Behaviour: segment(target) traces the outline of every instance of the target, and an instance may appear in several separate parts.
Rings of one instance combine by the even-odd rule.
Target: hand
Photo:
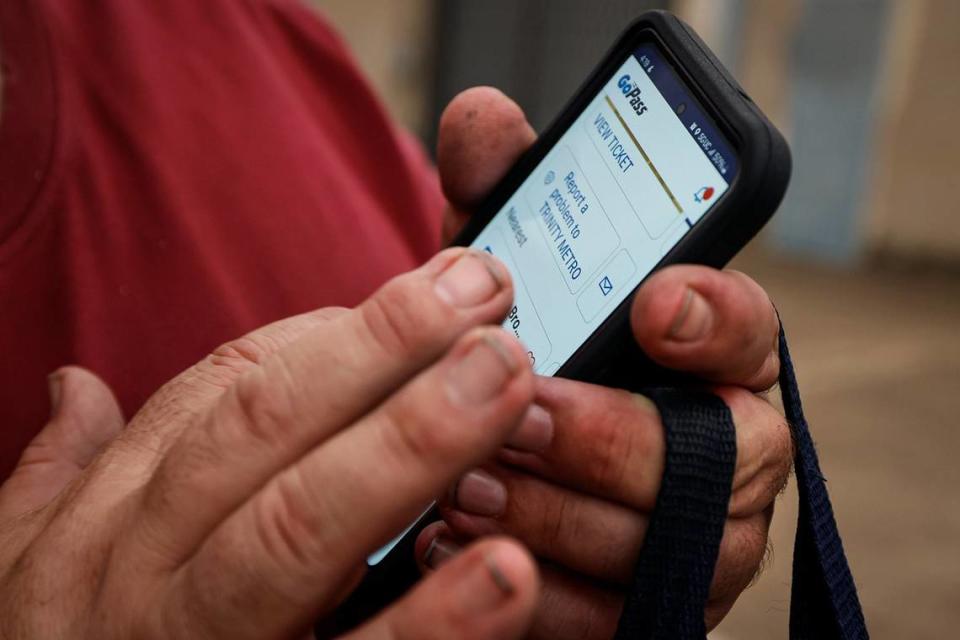
[[[417,555],[427,572],[458,554],[462,542],[490,534],[509,534],[524,542],[542,562],[543,587],[531,636],[535,638],[610,638],[613,634],[659,487],[665,457],[662,428],[655,406],[645,398],[628,392],[553,378],[538,379],[535,405],[497,458],[459,479],[440,506],[444,522],[432,524],[418,538]],[[690,266],[669,267],[650,278],[638,292],[632,307],[632,327],[639,346],[659,364],[697,376],[730,405],[737,430],[738,454],[729,513],[705,616],[709,628],[716,625],[755,575],[763,559],[774,499],[787,479],[793,452],[786,420],[757,394],[774,385],[779,367],[776,343],[779,322],[763,289],[743,274]],[[496,91],[481,89],[463,93],[450,104],[442,119],[439,152],[441,176],[448,196],[460,212],[469,210],[534,138],[518,107]],[[445,226],[449,233],[465,220],[466,214],[452,211]],[[462,176],[478,176],[466,184]]]
[[[160,389],[126,427],[110,391],[90,373],[69,367],[53,375],[54,413],[0,493],[0,638],[285,638],[301,636],[315,618],[329,612],[362,575],[365,557],[397,533],[457,476],[494,454],[525,414],[535,390],[524,350],[509,334],[487,325],[501,321],[513,297],[508,273],[486,254],[459,249],[444,251],[420,269],[394,279],[355,310],[327,309],[283,320],[223,346]],[[476,544],[378,618],[350,634],[349,638],[512,638],[524,634],[534,608],[539,578],[525,549],[501,538]]]

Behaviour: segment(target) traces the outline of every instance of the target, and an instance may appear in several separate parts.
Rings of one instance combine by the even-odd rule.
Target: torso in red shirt
[[[434,176],[419,150],[391,125],[333,33],[296,1],[190,0],[82,2],[78,0],[4,0],[0,5],[0,59],[5,67],[0,132],[0,476],[5,477],[23,447],[48,418],[46,376],[58,367],[72,362],[90,368],[111,384],[129,417],[158,386],[222,342],[275,319],[317,307],[356,304],[390,276],[413,267],[437,249],[441,200]]]

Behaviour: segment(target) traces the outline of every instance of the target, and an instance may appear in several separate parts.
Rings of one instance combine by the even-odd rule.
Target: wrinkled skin
[[[557,379],[538,379],[535,405],[507,448],[497,458],[459,480],[440,503],[444,521],[426,529],[417,544],[424,571],[457,553],[461,544],[483,535],[506,534],[521,540],[542,562],[543,592],[539,600],[532,637],[548,639],[608,638],[613,634],[659,486],[664,460],[663,432],[655,406],[643,397],[607,388]],[[709,629],[718,623],[759,570],[765,553],[773,504],[790,471],[792,444],[785,420],[761,395],[776,383],[779,366],[777,347],[778,317],[764,291],[742,273],[679,265],[656,274],[639,290],[632,308],[632,328],[638,344],[659,364],[691,374],[729,404],[737,430],[738,455],[728,518],[705,616]],[[451,234],[467,220],[469,208],[535,138],[520,109],[493,89],[473,89],[456,98],[442,118],[439,150],[441,177],[454,208],[448,213],[445,229]],[[470,145],[471,135],[488,130],[485,146]]]
[[[503,266],[483,254],[453,248],[390,282],[355,309],[324,309],[279,321],[222,346],[159,390],[129,422],[124,420],[108,388],[88,371],[68,366],[51,376],[53,414],[0,492],[0,638],[297,638],[307,631],[312,620],[333,610],[363,574],[364,558],[403,527],[434,497],[455,486],[444,503],[445,524],[433,525],[419,542],[429,577],[398,603],[351,634],[351,638],[430,638],[605,637],[616,617],[629,560],[636,555],[662,466],[662,437],[654,408],[627,392],[533,377],[521,345],[495,326],[511,306],[513,287]],[[789,468],[789,440],[782,418],[753,393],[771,386],[777,366],[773,343],[776,319],[763,291],[745,276],[692,267],[667,268],[644,285],[633,306],[633,329],[641,346],[659,362],[698,375],[732,404],[740,453],[731,508],[707,620],[721,617],[754,573],[763,554],[773,499]],[[476,90],[460,96],[443,117],[439,169],[452,208],[445,227],[451,232],[533,137],[518,108],[493,90]],[[478,466],[499,478],[506,491],[504,509],[495,516],[477,516],[464,509],[466,478]],[[527,549],[502,535],[467,541],[493,531],[517,537],[547,566],[540,569]]]

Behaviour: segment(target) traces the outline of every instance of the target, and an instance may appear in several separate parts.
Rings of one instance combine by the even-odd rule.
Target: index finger
[[[485,253],[454,249],[443,252],[421,268],[391,280],[359,307],[311,330],[246,372],[192,428],[185,431],[167,453],[143,492],[142,515],[130,533],[133,544],[146,543],[162,552],[157,561],[174,567],[190,556],[211,531],[274,474],[376,405],[416,373],[442,355],[466,329],[501,319],[513,294],[507,271]]]
[[[328,611],[336,594],[354,577],[364,558],[402,530],[458,474],[492,454],[523,415],[533,395],[533,377],[526,354],[519,343],[500,328],[484,327],[467,334],[438,362],[414,378],[380,406],[278,474],[226,520],[179,571],[168,609],[190,616],[200,629],[209,621],[226,621],[232,637],[279,637],[294,621]]]
[[[677,265],[660,270],[639,288],[634,300],[631,315],[633,333],[641,349],[656,362],[671,369],[687,372],[712,382],[741,386],[754,391],[767,390],[776,382],[780,365],[777,344],[779,321],[775,310],[765,291],[745,274],[735,271],[721,271],[703,266]]]

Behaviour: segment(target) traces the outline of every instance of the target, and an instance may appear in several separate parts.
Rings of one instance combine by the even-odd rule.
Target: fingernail
[[[435,286],[436,294],[454,307],[471,307],[489,300],[504,286],[504,280],[499,267],[492,258],[480,251],[468,251],[462,255],[438,277]]]
[[[712,310],[705,298],[691,288],[687,288],[680,310],[673,322],[668,333],[668,338],[682,342],[692,342],[700,339],[707,335],[711,327],[713,320]]]
[[[479,555],[470,558],[461,563],[462,573],[456,583],[450,587],[446,594],[459,610],[466,624],[470,624],[474,619],[478,622],[488,622],[487,616],[510,601],[519,590],[523,575],[534,571],[530,560],[517,545],[498,544]]]
[[[499,607],[516,592],[516,588],[510,577],[506,568],[510,563],[510,558],[506,556],[504,549],[497,549],[487,553],[482,557],[482,561],[474,564],[471,574],[466,581],[469,586],[469,609],[478,614],[484,614]]]
[[[504,338],[499,331],[491,331],[475,342],[463,356],[450,369],[447,381],[448,391],[452,401],[461,406],[471,406],[481,404],[494,398],[502,391],[519,367],[506,345],[501,342]]]
[[[62,375],[58,372],[48,375],[48,389],[50,401],[50,414],[51,418],[57,415],[59,411],[59,407],[62,394]]]
[[[539,405],[534,404],[530,406],[524,418],[506,443],[509,447],[523,451],[536,453],[546,450],[552,441],[554,430],[554,424],[551,414]]]
[[[436,569],[459,553],[462,549],[458,544],[449,539],[438,536],[432,540],[424,554],[423,563],[432,569]]]
[[[504,512],[507,502],[507,489],[500,481],[490,474],[480,470],[474,470],[462,477],[457,486],[454,497],[457,508],[466,512],[482,516],[498,516]]]
[[[504,595],[510,595],[514,593],[515,588],[499,565],[496,558],[493,554],[487,554],[484,558],[484,562],[493,583]]]

